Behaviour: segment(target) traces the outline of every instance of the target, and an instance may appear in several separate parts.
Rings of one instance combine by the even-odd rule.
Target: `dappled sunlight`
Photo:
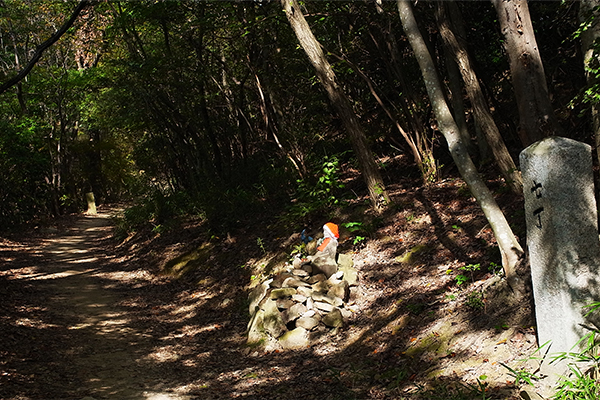
[[[59,325],[50,323],[46,323],[42,320],[29,318],[28,317],[25,317],[14,320],[12,323],[17,326],[21,326],[25,327],[34,328],[40,330],[56,327]]]
[[[86,258],[69,261],[72,263],[78,264],[94,262],[99,260],[99,258],[97,257],[92,257],[90,258]]]
[[[124,283],[136,282],[139,283],[157,283],[156,277],[152,275],[152,274],[145,270],[138,269],[133,271],[98,271],[97,276],[107,280]]]
[[[181,357],[177,352],[177,346],[171,345],[167,345],[162,347],[156,348],[153,353],[148,354],[145,359],[155,362],[161,363],[178,361]]]
[[[53,280],[81,275],[89,274],[95,270],[93,269],[86,270],[65,270],[58,272],[52,273],[40,272],[29,274],[20,274],[11,279],[39,280]]]
[[[169,246],[156,238],[140,244],[133,239],[128,244],[136,247],[106,250],[100,236],[85,242],[83,231],[72,230],[67,241],[48,242],[34,257],[45,262],[21,268],[11,268],[0,273],[10,284],[35,285],[49,292],[43,300],[59,317],[45,317],[47,310],[30,308],[41,315],[24,313],[14,320],[16,329],[26,329],[24,337],[41,337],[49,329],[60,332],[61,344],[53,352],[70,361],[61,365],[89,391],[72,397],[158,399],[205,399],[239,397],[270,398],[270,393],[292,394],[293,387],[302,386],[307,392],[352,398],[353,394],[364,394],[365,388],[377,387],[383,391],[395,378],[398,382],[394,393],[403,397],[429,374],[442,377],[451,376],[450,365],[457,365],[464,376],[454,382],[472,381],[483,369],[491,376],[501,376],[502,371],[495,357],[514,344],[515,330],[497,331],[486,324],[476,332],[486,332],[476,337],[469,321],[459,320],[468,292],[456,288],[454,281],[457,269],[477,257],[467,252],[457,253],[451,244],[468,237],[483,238],[489,233],[478,221],[462,217],[460,207],[454,207],[458,215],[444,220],[447,228],[435,230],[422,221],[438,222],[443,219],[424,210],[402,210],[403,225],[391,226],[375,234],[380,240],[369,239],[353,250],[355,266],[359,272],[359,286],[352,289],[351,299],[344,306],[346,324],[335,333],[327,330],[315,334],[315,341],[308,347],[297,351],[281,352],[245,347],[248,307],[242,286],[250,280],[249,266],[239,270],[239,265],[249,265],[243,254],[223,253],[218,244],[214,245],[211,261],[177,279],[160,274],[156,268],[179,253],[162,254],[159,250]],[[199,247],[200,240],[193,246],[170,246],[182,252]],[[422,246],[412,260],[404,256],[418,245]],[[449,236],[447,247],[436,239],[438,234]],[[89,233],[94,235],[106,231],[90,229]],[[496,354],[487,350],[496,343]],[[462,225],[476,224],[474,230]],[[480,317],[475,309],[471,319]],[[258,260],[260,256],[247,257]]]
[[[190,399],[192,397],[176,393],[171,393],[149,392],[144,392],[142,395],[142,399],[147,400],[185,400]],[[185,393],[185,388],[181,388],[181,392]]]
[[[38,267],[20,267],[22,268],[8,269],[0,271],[0,276],[2,276],[9,280],[29,279],[34,276],[41,274]]]

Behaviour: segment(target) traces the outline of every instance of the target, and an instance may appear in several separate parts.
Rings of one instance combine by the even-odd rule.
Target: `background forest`
[[[450,130],[441,115],[422,64],[401,8],[410,3],[386,1],[289,2],[291,10],[282,10],[282,3],[274,1],[221,2],[183,1],[88,1],[74,2],[1,1],[0,5],[1,77],[0,168],[0,223],[4,229],[35,220],[85,210],[85,193],[93,192],[98,203],[131,202],[120,227],[124,233],[148,222],[157,230],[167,229],[175,216],[184,214],[204,217],[215,232],[226,232],[253,214],[268,210],[292,225],[302,225],[307,217],[327,215],[347,198],[370,198],[377,208],[387,202],[385,187],[394,176],[384,173],[390,162],[401,157],[415,168],[404,170],[427,184],[457,173],[452,134],[458,136],[480,171],[503,178],[507,190],[521,193],[514,161],[524,147],[544,136],[559,134],[594,145],[597,67],[583,51],[594,47],[596,1],[530,2],[508,2],[534,25],[531,33],[525,25],[514,28],[497,16],[508,15],[501,2],[419,2],[411,8],[440,80],[439,87],[453,114],[455,124]],[[301,9],[331,68],[334,86],[346,99],[354,116],[342,115],[321,72],[308,63],[306,44],[299,45],[300,32],[293,25],[294,7]],[[536,42],[543,64],[536,64],[535,53],[512,46],[510,29]],[[343,189],[340,173],[358,170],[366,177],[364,186]],[[348,124],[350,118],[358,127],[368,156],[361,158]],[[43,46],[70,17],[75,22],[55,44]],[[527,109],[528,92],[551,106]],[[368,163],[377,162],[376,181],[369,181]],[[523,74],[515,75],[515,61],[521,59]],[[36,62],[30,73],[13,78]],[[464,177],[473,192],[473,182]]]

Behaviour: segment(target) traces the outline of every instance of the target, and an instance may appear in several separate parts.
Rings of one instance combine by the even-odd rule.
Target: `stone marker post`
[[[591,302],[600,300],[600,242],[598,236],[597,214],[592,169],[591,147],[586,144],[562,137],[550,137],[530,145],[520,155],[520,164],[523,175],[528,247],[529,251],[539,346],[551,340],[550,353],[567,352],[590,330],[584,326],[592,326],[593,316],[584,319],[585,309]]]
[[[86,213],[90,215],[96,215],[97,213],[96,205],[94,196],[93,192],[89,192],[85,194],[87,205],[88,207]]]

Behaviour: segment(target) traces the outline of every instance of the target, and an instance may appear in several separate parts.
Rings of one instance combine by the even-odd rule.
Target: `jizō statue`
[[[325,274],[328,278],[336,272],[338,267],[336,258],[339,234],[338,226],[336,224],[329,222],[323,226],[324,237],[322,243],[317,248],[316,254],[307,258],[306,261],[312,264],[313,268],[318,270]]]

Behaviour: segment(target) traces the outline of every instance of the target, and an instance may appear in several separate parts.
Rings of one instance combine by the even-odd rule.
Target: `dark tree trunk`
[[[351,142],[359,163],[361,172],[367,185],[371,201],[375,209],[380,212],[384,209],[389,202],[388,196],[379,171],[368,145],[364,131],[357,118],[348,99],[337,82],[335,75],[320,46],[304,17],[297,0],[282,0],[282,5],[292,28],[315,70],[317,75],[341,121]]]
[[[513,193],[518,194],[522,194],[523,181],[520,174],[491,115],[477,77],[471,65],[470,58],[467,52],[466,45],[455,34],[451,28],[450,22],[445,7],[449,7],[441,1],[438,5],[438,24],[440,29],[440,33],[449,52],[458,66],[464,82],[467,93],[473,107],[476,123],[479,125],[492,152],[496,163],[507,184]]]
[[[580,0],[579,20],[581,24],[587,25],[587,29],[584,30],[581,35],[581,43],[585,70],[588,87],[592,87],[599,84],[597,75],[590,71],[590,67],[595,69],[599,67],[598,52],[594,50],[594,43],[600,36],[600,0]],[[595,140],[595,144],[599,165],[600,163],[600,111],[598,103],[593,102],[591,106],[592,126]]]
[[[561,131],[550,100],[543,65],[538,49],[528,7],[527,0],[491,0],[497,12],[501,29],[505,39],[505,47],[509,58],[512,81],[520,117],[519,135],[522,143],[525,147],[548,136],[559,135]]]

